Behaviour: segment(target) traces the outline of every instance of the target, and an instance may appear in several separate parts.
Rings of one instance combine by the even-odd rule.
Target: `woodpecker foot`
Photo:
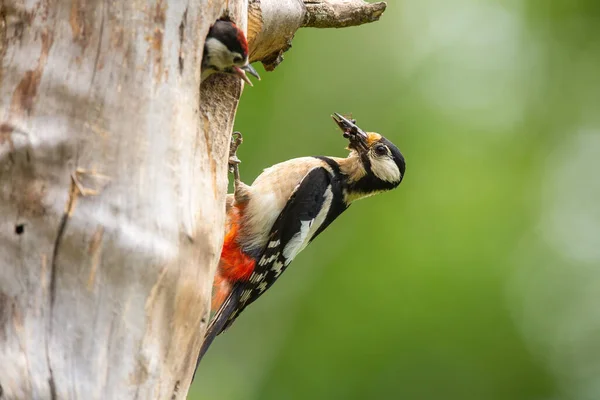
[[[249,198],[249,187],[242,182],[240,178],[239,169],[239,165],[241,161],[237,156],[236,152],[240,144],[243,143],[243,138],[241,133],[237,131],[233,133],[230,147],[229,160],[229,168],[230,172],[234,174],[234,199],[236,204],[241,204],[246,202]]]
[[[233,132],[232,137],[230,148],[229,157],[229,172],[236,174],[238,166],[241,162],[236,153],[239,146],[243,141],[242,134],[239,131]]]

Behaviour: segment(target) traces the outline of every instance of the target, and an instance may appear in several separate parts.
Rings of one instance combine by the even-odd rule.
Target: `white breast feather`
[[[253,227],[253,232],[261,233],[266,232],[270,232],[271,228],[281,211],[282,207],[275,194],[273,193],[268,193],[256,196],[249,202],[247,212],[244,214],[248,217],[247,225]],[[247,246],[250,248],[255,248],[262,247],[267,238],[267,235],[258,235],[254,234],[249,236]]]

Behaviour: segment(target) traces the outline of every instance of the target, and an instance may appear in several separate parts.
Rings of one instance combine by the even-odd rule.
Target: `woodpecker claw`
[[[236,173],[237,168],[241,161],[237,156],[236,152],[240,144],[243,143],[243,138],[241,132],[237,131],[233,132],[231,142],[229,156],[229,171],[232,173]]]
[[[232,137],[230,146],[229,159],[229,168],[230,172],[234,174],[234,194],[235,203],[241,204],[245,202],[249,199],[249,194],[248,187],[241,181],[240,176],[239,169],[239,165],[241,161],[237,156],[236,152],[240,144],[243,143],[243,138],[240,132],[237,131],[232,134]]]
[[[234,154],[229,157],[229,163],[233,165],[236,165],[241,163],[241,160]]]

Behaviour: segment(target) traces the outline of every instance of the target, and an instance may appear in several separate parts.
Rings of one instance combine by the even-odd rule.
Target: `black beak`
[[[334,113],[332,116],[333,119],[342,131],[345,138],[349,139],[351,146],[357,150],[361,148],[366,151],[367,147],[367,134],[360,128],[356,124],[356,120],[350,120],[338,113]]]

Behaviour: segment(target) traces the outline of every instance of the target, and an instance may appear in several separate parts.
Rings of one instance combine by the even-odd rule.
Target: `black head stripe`
[[[359,180],[348,185],[349,192],[354,193],[360,193],[367,194],[380,191],[384,191],[393,189],[398,186],[399,182],[389,182],[378,179],[373,173],[368,173],[363,177]]]
[[[245,38],[241,37],[239,31],[232,22],[222,20],[218,20],[210,29],[208,36],[216,38],[224,44],[230,51],[240,53],[244,59],[247,55],[246,41]]]

